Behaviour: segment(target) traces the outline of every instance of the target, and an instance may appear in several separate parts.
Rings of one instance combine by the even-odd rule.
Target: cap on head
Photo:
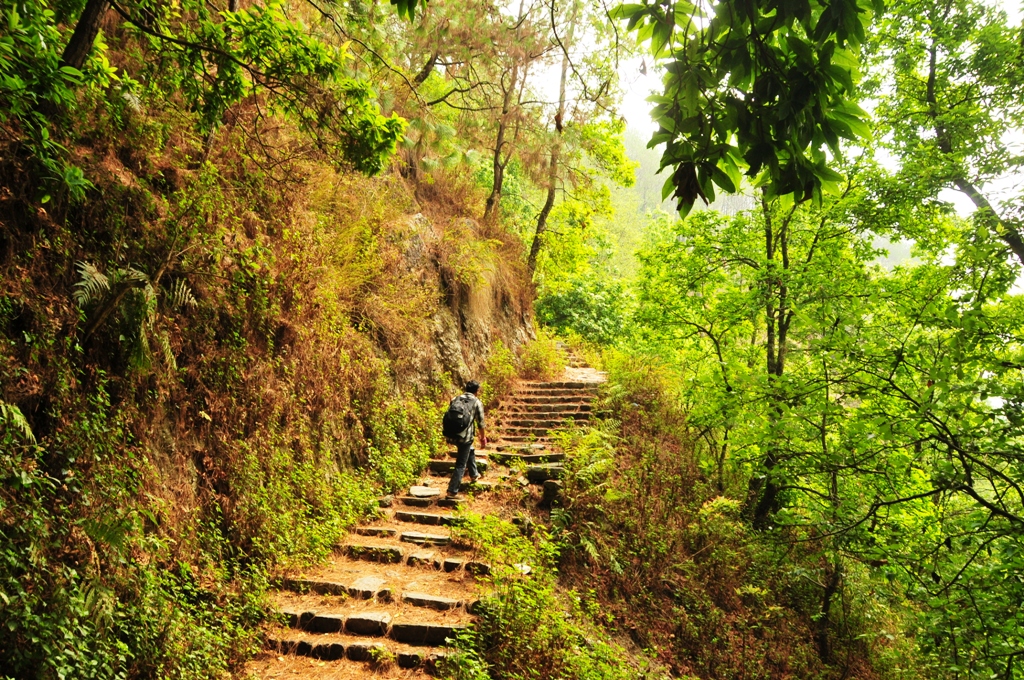
[[[474,394],[478,392],[480,386],[479,382],[475,381],[468,381],[465,386],[465,391]]]

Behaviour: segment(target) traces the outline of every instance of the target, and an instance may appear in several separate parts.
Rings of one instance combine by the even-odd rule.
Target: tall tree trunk
[[[568,51],[572,44],[579,7],[578,0],[573,0],[567,35],[562,45],[563,51],[560,79],[559,102],[557,113],[555,119],[556,137],[552,144],[550,159],[547,193],[545,202],[539,214],[535,232],[528,259],[528,267],[531,274],[535,271],[537,258],[542,244],[543,236],[547,227],[547,221],[554,204],[557,190],[558,166],[562,142],[562,135],[566,109],[566,88],[569,63]]]
[[[789,266],[788,247],[788,217],[781,222],[777,236],[768,201],[762,197],[762,207],[765,223],[766,282],[765,301],[766,340],[765,353],[769,405],[769,421],[774,431],[782,415],[780,379],[784,375],[788,329],[792,316],[788,307],[788,290],[785,274]],[[751,479],[749,502],[754,503],[751,517],[754,528],[763,529],[768,527],[771,517],[778,508],[778,496],[781,488],[773,473],[779,462],[779,448],[773,441],[766,452],[763,461],[764,477]],[[781,267],[777,267],[776,257],[780,253],[782,258]]]
[[[492,169],[493,175],[492,190],[486,201],[483,219],[487,221],[495,214],[501,198],[505,168],[512,152],[505,153],[503,158],[502,152],[506,144],[506,137],[509,120],[509,115],[512,109],[512,98],[516,88],[519,75],[519,65],[516,61],[512,66],[510,83],[504,92],[501,116],[499,120],[492,160]]]
[[[62,55],[61,65],[81,69],[93,46],[103,18],[111,6],[109,0],[88,0],[71,37]]]
[[[842,582],[842,563],[837,556],[834,561],[826,564],[826,575],[823,592],[821,610],[816,624],[815,641],[821,661],[826,664],[832,663],[832,652],[829,634],[831,604]]]

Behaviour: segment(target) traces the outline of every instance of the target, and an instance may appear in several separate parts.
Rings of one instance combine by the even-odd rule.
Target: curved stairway
[[[482,478],[472,490],[464,480],[465,497],[453,502],[443,497],[455,458],[430,461],[426,474],[404,494],[381,498],[377,520],[358,526],[323,567],[283,578],[270,596],[282,622],[265,630],[265,653],[246,667],[249,677],[337,679],[368,677],[420,677],[432,672],[445,654],[444,642],[473,621],[474,606],[482,594],[490,568],[467,546],[456,544],[450,529],[459,523],[459,507],[483,514],[503,514],[520,496],[500,492],[519,484],[543,485],[546,503],[557,493],[564,455],[553,446],[549,433],[570,421],[585,421],[591,416],[593,399],[603,375],[587,367],[564,345],[567,368],[562,381],[526,382],[489,418],[497,427],[495,450],[476,452]],[[517,462],[526,466],[525,478],[512,478],[507,467]]]

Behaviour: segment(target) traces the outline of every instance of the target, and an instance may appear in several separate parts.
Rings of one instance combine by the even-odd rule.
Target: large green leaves
[[[674,168],[669,181],[680,210],[687,213],[697,199],[713,200],[716,187],[731,193],[738,191],[741,171],[769,197],[791,195],[798,200],[818,199],[841,178],[828,165],[840,155],[840,139],[856,140],[867,136],[866,114],[855,102],[855,86],[859,77],[857,48],[865,37],[865,24],[873,10],[866,0],[785,3],[772,0],[710,0],[696,4],[664,2],[620,5],[611,15],[625,20],[664,65],[664,94],[652,98],[652,116],[660,126],[650,145],[666,144],[661,166]]]

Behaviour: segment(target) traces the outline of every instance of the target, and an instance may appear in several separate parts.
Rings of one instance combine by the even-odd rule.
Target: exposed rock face
[[[392,225],[390,231],[399,236],[404,268],[424,285],[436,290],[438,305],[430,312],[427,326],[430,341],[417,345],[413,371],[401,377],[421,384],[447,373],[452,382],[460,383],[478,376],[494,343],[499,340],[513,351],[533,338],[531,292],[521,284],[527,278],[515,269],[520,266],[500,250],[500,243],[489,247],[466,247],[469,242],[489,243],[479,237],[480,226],[473,220],[462,218],[442,231],[421,213],[404,217],[402,224]]]

